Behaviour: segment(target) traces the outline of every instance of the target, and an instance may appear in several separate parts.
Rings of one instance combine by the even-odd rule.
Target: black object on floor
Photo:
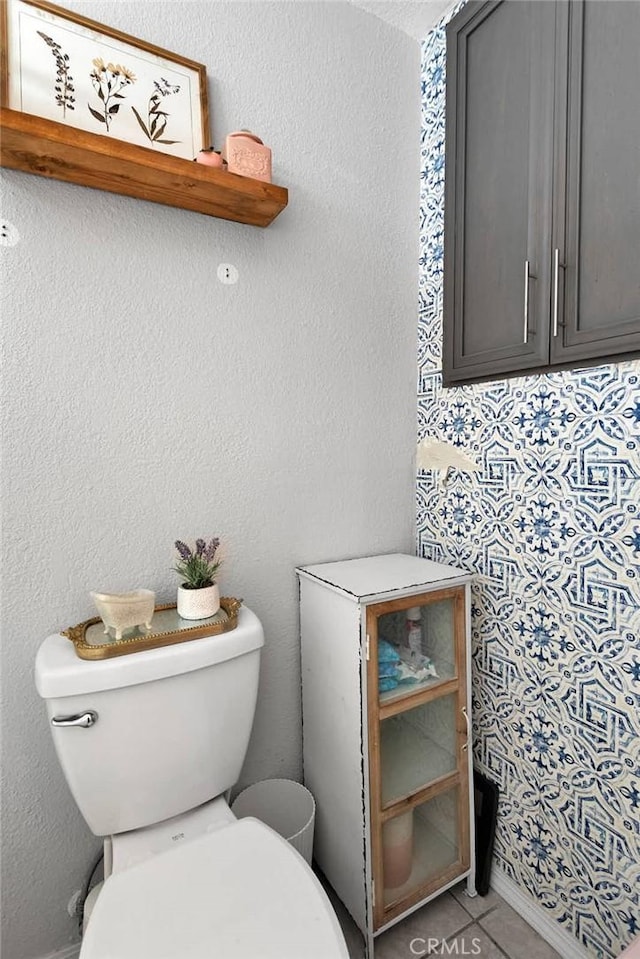
[[[499,794],[498,786],[478,771],[474,769],[474,790],[476,849],[476,890],[479,895],[484,896],[489,892],[490,883],[491,865],[496,826]]]

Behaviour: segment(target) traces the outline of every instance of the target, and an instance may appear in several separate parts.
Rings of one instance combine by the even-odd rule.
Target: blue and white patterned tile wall
[[[640,363],[632,362],[443,390],[441,380],[444,200],[445,21],[423,43],[421,228],[418,413],[419,438],[432,436],[452,442],[476,458],[482,469],[476,476],[455,473],[442,492],[432,471],[419,474],[417,485],[418,553],[429,558],[459,565],[476,573],[473,604],[474,716],[477,766],[499,784],[501,796],[494,868],[503,869],[595,957],[615,957],[640,930]]]

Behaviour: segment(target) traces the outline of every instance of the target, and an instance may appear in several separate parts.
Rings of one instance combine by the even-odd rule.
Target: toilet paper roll
[[[413,809],[388,821],[383,826],[382,835],[383,857],[383,879],[385,888],[392,889],[403,885],[409,878],[412,870],[413,854]]]

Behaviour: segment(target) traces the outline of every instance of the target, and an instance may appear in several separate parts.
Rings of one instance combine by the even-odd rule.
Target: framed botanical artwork
[[[203,149],[210,145],[207,91],[205,66],[63,9],[43,0],[0,0],[0,25],[2,48],[1,98],[3,106],[84,130],[191,160]]]

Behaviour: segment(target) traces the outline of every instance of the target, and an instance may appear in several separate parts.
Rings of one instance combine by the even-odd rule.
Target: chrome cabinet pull
[[[51,725],[55,727],[77,727],[88,728],[94,725],[98,719],[98,713],[92,710],[85,711],[87,712],[69,716],[59,716],[51,718]]]
[[[557,247],[554,251],[554,270],[553,315],[553,336],[557,338],[559,326],[564,326],[564,323],[559,323],[558,316],[559,277],[559,269],[561,268],[566,269],[566,263],[560,263],[559,256],[559,250]]]
[[[465,719],[466,725],[467,740],[462,747],[462,751],[466,751],[468,750],[470,735],[471,733],[470,722],[468,714],[466,707],[462,707],[461,711]]]
[[[529,261],[525,259],[524,272],[524,329],[523,342],[526,346],[528,342],[528,317],[529,295]]]
[[[524,321],[523,344],[527,346],[529,330],[528,328],[529,322],[529,279],[537,279],[537,277],[530,273],[530,261],[525,259],[524,268]]]

